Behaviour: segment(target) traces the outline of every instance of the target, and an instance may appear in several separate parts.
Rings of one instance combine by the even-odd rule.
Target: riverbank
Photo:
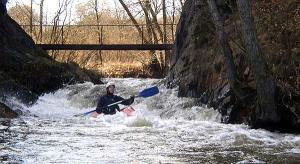
[[[86,81],[90,81],[96,84],[101,83],[101,76],[93,72],[81,68],[75,63],[72,64],[60,63],[54,60],[44,51],[38,48],[33,41],[15,21],[7,14],[6,7],[6,1],[1,1],[0,6],[0,61],[0,102],[5,109],[12,108],[7,101],[13,97],[27,105],[33,105],[40,95],[54,91],[62,87],[66,84],[72,84]]]

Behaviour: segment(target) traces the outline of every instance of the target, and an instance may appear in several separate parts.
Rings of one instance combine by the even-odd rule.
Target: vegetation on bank
[[[34,0],[34,2],[39,4],[39,9],[33,9],[32,14],[30,6],[22,4],[21,1],[10,8],[8,12],[12,18],[18,22],[25,30],[30,35],[36,43],[71,44],[143,44],[173,43],[176,29],[176,24],[179,18],[183,2],[176,0],[166,0],[164,6],[161,0],[147,1],[138,0],[134,1],[122,0],[116,1],[116,7],[109,7],[102,4],[102,1],[93,0],[89,0],[76,5],[72,5],[75,0],[61,0],[58,9],[54,18],[49,18],[44,7],[44,0]],[[168,59],[164,51],[49,51],[50,56],[59,62],[73,62],[78,63],[81,67],[96,71],[107,77],[164,77],[168,69]],[[42,25],[48,24],[47,27]]]

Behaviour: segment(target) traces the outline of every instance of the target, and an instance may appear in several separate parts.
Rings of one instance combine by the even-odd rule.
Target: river
[[[27,107],[13,99],[11,101],[22,109],[25,114],[19,118],[11,120],[2,120],[0,126],[0,163],[146,163],[264,163],[300,163],[300,135],[277,133],[259,129],[257,130],[251,129],[246,125],[229,125],[220,123],[220,116],[218,112],[198,103],[198,99],[190,98],[177,98],[177,89],[166,89],[163,85],[163,80],[151,79],[104,79],[104,81],[112,81],[116,83],[117,94],[126,98],[148,87],[158,85],[160,90],[160,94],[147,98],[137,98],[132,106],[136,110],[134,116],[128,117],[122,112],[112,116],[102,115],[97,118],[87,117],[73,117],[74,114],[86,112],[94,109],[98,98],[104,90],[104,85],[95,85],[88,83],[67,86],[55,92],[41,96],[35,105]]]

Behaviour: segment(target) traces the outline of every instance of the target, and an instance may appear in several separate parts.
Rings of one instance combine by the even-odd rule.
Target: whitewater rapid
[[[128,117],[121,112],[111,116],[105,116],[101,115],[97,118],[88,117],[73,117],[74,114],[83,113],[95,109],[98,98],[105,90],[104,85],[95,85],[88,83],[67,86],[53,93],[46,94],[40,97],[36,104],[30,107],[25,106],[12,99],[13,103],[21,106],[25,115],[0,125],[0,163],[130,163],[300,163],[300,135],[284,134],[262,130],[254,130],[245,125],[229,125],[220,123],[220,116],[218,112],[200,104],[196,98],[177,98],[177,89],[166,89],[163,84],[163,80],[151,79],[104,79],[105,82],[113,80],[116,84],[117,94],[127,98],[150,86],[159,86],[160,94],[147,98],[137,98],[132,106],[136,110],[134,116]]]

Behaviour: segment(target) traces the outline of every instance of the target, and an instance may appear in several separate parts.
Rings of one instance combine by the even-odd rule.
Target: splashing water
[[[147,79],[104,79],[114,81],[117,86],[117,94],[126,98],[150,86],[159,85],[160,93],[155,96],[147,98],[137,98],[132,106],[136,110],[134,116],[128,117],[121,112],[111,116],[101,114],[98,118],[86,117],[77,118],[72,115],[94,110],[100,95],[104,93],[104,85],[95,85],[88,83],[68,86],[54,93],[42,95],[36,104],[31,107],[23,106],[24,110],[29,110],[31,113],[11,121],[4,121],[0,127],[0,162],[7,163],[133,163],[295,163],[300,162],[300,135],[274,133],[263,130],[254,130],[244,125],[227,125],[219,123],[220,117],[217,111],[198,105],[198,99],[186,98],[178,98],[176,89],[165,89],[162,80]]]

